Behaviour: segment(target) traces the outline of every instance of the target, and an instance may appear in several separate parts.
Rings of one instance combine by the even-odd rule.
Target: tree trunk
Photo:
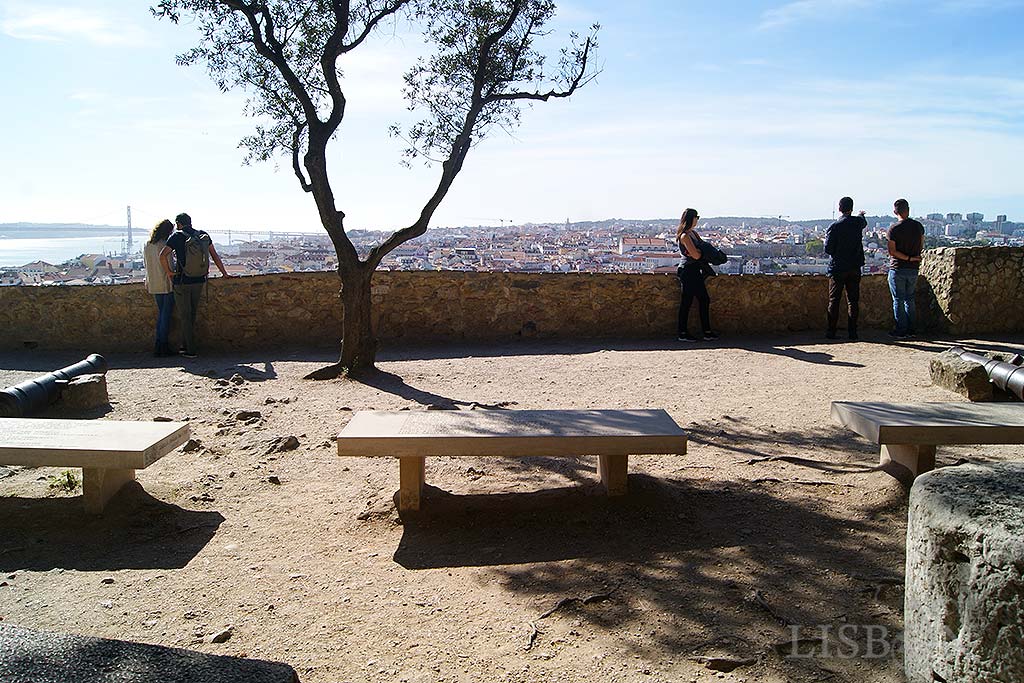
[[[311,373],[305,377],[313,380],[333,379],[344,375],[353,376],[375,369],[374,364],[377,344],[372,330],[371,285],[373,270],[361,263],[360,267],[349,269],[341,273],[342,286],[340,296],[343,305],[342,346],[338,364],[325,367]]]

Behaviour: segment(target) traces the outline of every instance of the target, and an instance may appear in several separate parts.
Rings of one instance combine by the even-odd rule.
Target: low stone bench
[[[400,464],[399,511],[419,511],[425,476],[425,458],[431,456],[561,457],[598,456],[601,482],[609,496],[624,495],[627,491],[628,456],[632,454],[686,454],[686,434],[664,410],[477,410],[471,411],[385,412],[363,411],[356,413],[337,438],[338,454],[345,456],[397,457]]]
[[[904,661],[909,683],[987,683],[1024,681],[1024,482],[1024,462],[944,468],[919,477],[911,490],[906,550]]]
[[[82,485],[85,509],[90,513],[99,513],[123,485],[135,479],[135,470],[147,467],[188,440],[191,431],[187,424],[170,422],[143,422],[100,420],[75,420],[12,418],[0,418],[0,464],[34,467],[74,467],[83,469]]]
[[[280,663],[213,655],[180,649],[115,640],[36,631],[0,622],[0,682],[9,683],[189,683],[298,683],[298,676],[291,667]]]
[[[880,463],[884,470],[909,486],[918,475],[934,469],[937,446],[960,444],[1024,444],[1024,403],[912,403],[832,402],[831,415],[834,422],[846,427],[881,446]]]

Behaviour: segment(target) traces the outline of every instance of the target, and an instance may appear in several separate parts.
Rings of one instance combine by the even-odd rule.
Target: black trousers
[[[845,289],[848,307],[848,317],[847,330],[850,335],[855,335],[857,331],[857,323],[859,315],[859,306],[861,275],[861,269],[857,269],[848,271],[834,272],[829,279],[828,326],[827,330],[829,334],[835,334],[838,322],[841,298]]]
[[[711,331],[710,316],[710,298],[706,287],[704,275],[700,266],[695,264],[688,266],[682,267],[677,270],[677,276],[680,281],[682,292],[678,316],[678,336],[686,335],[688,331],[688,320],[690,309],[695,298],[698,302],[702,330],[706,332]]]

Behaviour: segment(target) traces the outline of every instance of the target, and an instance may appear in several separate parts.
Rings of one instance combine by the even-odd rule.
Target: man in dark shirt
[[[890,290],[893,300],[895,326],[889,335],[898,338],[904,338],[915,334],[916,307],[915,302],[916,285],[924,242],[924,228],[921,223],[909,217],[910,209],[907,199],[898,199],[894,204],[894,213],[900,220],[888,230],[888,252],[892,258],[888,278]]]
[[[826,335],[827,339],[835,339],[839,313],[839,305],[845,289],[848,306],[847,332],[851,340],[858,340],[857,325],[859,314],[859,302],[861,270],[865,262],[863,243],[863,230],[867,227],[863,210],[855,218],[852,214],[854,205],[853,198],[843,197],[839,203],[839,210],[843,217],[828,228],[824,249],[831,257],[828,271],[829,279],[828,320]]]

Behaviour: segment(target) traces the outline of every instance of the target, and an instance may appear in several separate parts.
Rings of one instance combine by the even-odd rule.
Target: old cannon
[[[963,360],[977,363],[983,366],[993,384],[1000,389],[1015,396],[1020,400],[1024,400],[1024,366],[992,359],[986,356],[970,352],[961,347],[952,347],[949,352],[956,354]],[[1013,360],[1024,361],[1019,355]]]
[[[60,396],[64,386],[73,378],[88,374],[105,374],[108,368],[106,359],[97,354],[92,354],[85,359],[72,365],[0,391],[0,417],[24,417],[41,410],[57,400]]]

